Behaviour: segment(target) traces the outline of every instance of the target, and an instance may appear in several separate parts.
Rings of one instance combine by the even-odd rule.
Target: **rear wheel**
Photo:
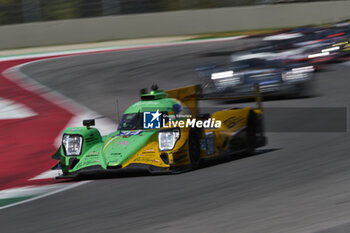
[[[191,162],[191,167],[192,169],[196,169],[199,167],[201,159],[200,156],[200,139],[201,137],[200,130],[195,128],[194,129],[190,129],[189,138],[189,154]]]
[[[255,154],[256,137],[257,129],[257,122],[256,117],[254,112],[252,112],[249,114],[247,127],[246,142],[246,155],[249,156]]]

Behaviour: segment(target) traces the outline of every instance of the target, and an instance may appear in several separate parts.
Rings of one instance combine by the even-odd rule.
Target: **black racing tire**
[[[197,169],[200,165],[201,160],[200,156],[200,152],[201,150],[200,145],[201,133],[199,129],[195,128],[191,128],[189,134],[188,142],[189,146],[188,148],[190,160],[191,160],[191,166],[192,170],[193,170]]]
[[[315,82],[315,78],[313,75],[310,80],[306,82],[302,83],[296,85],[295,88],[296,89],[294,93],[291,97],[294,98],[309,98],[317,96],[316,91],[316,87],[317,83]]]
[[[256,144],[256,140],[257,140],[256,136],[257,132],[257,119],[256,115],[252,110],[249,114],[248,119],[246,135],[246,149],[245,154],[246,156],[250,156],[255,154]]]

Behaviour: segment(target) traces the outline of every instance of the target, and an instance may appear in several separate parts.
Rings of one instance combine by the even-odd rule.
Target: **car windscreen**
[[[134,113],[126,114],[123,115],[118,127],[119,130],[131,130],[142,129],[143,127],[143,113],[139,112],[138,113]]]
[[[246,59],[248,60],[235,61],[231,63],[233,69],[234,67],[234,70],[253,69],[258,68],[265,68],[270,66],[271,64],[272,63],[264,59]]]

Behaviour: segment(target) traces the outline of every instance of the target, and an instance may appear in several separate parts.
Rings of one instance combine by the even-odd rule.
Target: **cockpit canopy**
[[[180,118],[183,116],[187,116],[191,115],[190,110],[183,104],[179,101],[173,98],[169,98],[166,92],[156,90],[152,90],[149,94],[142,93],[141,97],[141,101],[139,101],[130,106],[125,112],[122,117],[118,129],[121,130],[136,130],[145,129],[145,125],[148,118],[151,117],[151,121],[154,120],[152,116],[157,116],[157,122],[159,122],[159,127],[163,127],[163,123],[167,123],[170,118],[177,119],[175,118]]]

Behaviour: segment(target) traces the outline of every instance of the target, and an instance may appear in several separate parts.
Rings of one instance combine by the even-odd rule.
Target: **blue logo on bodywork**
[[[123,136],[125,137],[137,135],[141,135],[143,131],[142,130],[139,130],[135,131],[125,131],[121,132],[116,136]]]
[[[143,119],[143,128],[146,129],[150,129],[161,128],[161,114],[158,109],[156,112],[144,112]]]

